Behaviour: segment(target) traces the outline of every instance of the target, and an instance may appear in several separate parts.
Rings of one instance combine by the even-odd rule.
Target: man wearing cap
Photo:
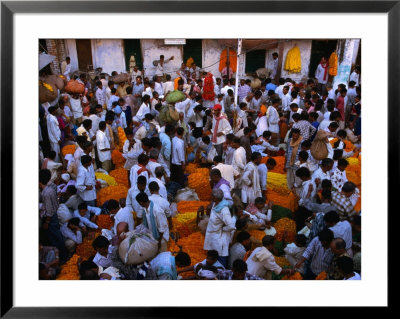
[[[216,104],[213,108],[212,131],[212,142],[219,156],[222,156],[223,146],[226,140],[226,135],[232,132],[232,128],[225,116],[221,114],[222,107],[220,104]]]

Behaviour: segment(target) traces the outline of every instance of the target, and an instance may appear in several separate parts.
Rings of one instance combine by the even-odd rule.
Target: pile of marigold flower
[[[178,240],[178,245],[182,246],[182,251],[188,253],[191,259],[191,266],[193,266],[197,263],[201,262],[206,258],[207,252],[203,250],[204,242],[204,236],[200,232],[196,232],[188,236]],[[168,244],[168,250],[174,253],[178,253],[180,250],[174,241],[170,240]],[[186,272],[180,275],[184,278],[194,275],[194,272]],[[178,271],[182,269],[177,267]]]
[[[115,149],[112,152],[111,156],[113,164],[114,164],[116,169],[121,168],[124,166],[126,160],[125,159],[122,155],[122,154],[119,150]]]
[[[267,172],[267,185],[268,189],[286,197],[290,194],[291,190],[290,191],[287,187],[287,180],[286,175],[278,173],[271,172]]]
[[[349,140],[345,140],[343,141],[345,144],[345,152],[349,152],[353,151],[355,147],[354,144],[352,144]],[[333,138],[330,142],[333,148],[334,144],[338,141],[338,138]]]
[[[109,230],[112,226],[113,228],[113,222],[110,216],[106,214],[102,214],[98,216],[97,217],[97,224],[100,229],[107,229]]]
[[[209,175],[209,169],[205,168],[197,168],[194,173],[190,174],[188,178],[188,183],[189,187],[195,190],[198,196],[201,201],[210,201],[211,199],[211,189]]]
[[[202,205],[205,209],[210,203],[209,201],[181,201],[177,203],[177,209],[180,214],[186,213],[189,212],[197,212],[198,208]]]
[[[326,280],[327,276],[327,273],[324,271],[320,273],[315,279],[316,280]]]
[[[298,272],[297,271],[292,275],[286,275],[281,278],[281,280],[303,280],[303,279],[302,275]]]
[[[273,158],[276,162],[276,166],[274,167],[275,168],[269,171],[282,174],[285,174],[284,168],[285,164],[285,156],[273,156],[275,157],[270,157]],[[263,157],[261,163],[266,163],[269,157],[267,156],[268,157]]]
[[[125,142],[127,139],[123,128],[122,127],[118,127],[118,131],[119,145],[119,149],[121,153],[123,151],[123,147]]]
[[[108,185],[109,186],[116,186],[117,184],[116,180],[111,176],[103,173],[97,172],[95,173],[96,179],[100,179],[105,181]]]
[[[190,163],[186,165],[185,169],[185,173],[187,174],[191,174],[195,172],[199,167],[199,165],[195,163]]]
[[[183,214],[178,214],[176,217],[172,218],[173,228],[174,231],[178,232],[181,238],[186,237],[197,231],[197,224],[196,222],[197,212],[187,212]]]
[[[128,189],[126,186],[120,185],[116,185],[118,186],[110,186],[100,189],[97,193],[97,206],[99,207],[103,205],[107,200],[113,199],[119,201],[119,199],[127,197]]]
[[[109,175],[114,178],[116,182],[118,185],[122,185],[128,188],[129,188],[129,183],[128,179],[127,170],[123,168],[119,168],[109,172]]]
[[[80,257],[79,255],[75,254],[65,263],[65,264],[61,266],[61,271],[59,275],[58,275],[56,279],[59,280],[79,280],[80,277],[78,268],[77,263]]]
[[[274,227],[276,231],[275,237],[278,241],[282,241],[285,230],[287,232],[287,236],[286,237],[285,242],[290,243],[295,241],[296,231],[296,224],[294,220],[287,218],[280,218],[274,225]]]
[[[298,208],[298,200],[296,196],[291,192],[286,196],[280,194],[275,191],[269,189],[269,185],[267,185],[267,190],[265,194],[266,197],[268,201],[272,201],[275,205],[278,205],[289,209],[293,212],[295,212]]]
[[[64,157],[68,154],[72,154],[73,155],[76,149],[76,145],[74,144],[70,145],[68,145],[64,146],[61,150],[62,154]]]
[[[276,256],[274,257],[277,264],[282,268],[287,267],[291,267],[291,265],[287,259],[285,257],[281,256]]]

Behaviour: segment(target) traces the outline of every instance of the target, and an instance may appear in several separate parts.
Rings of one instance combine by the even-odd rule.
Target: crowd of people
[[[194,273],[189,279],[245,280],[271,279],[282,275],[290,278],[298,273],[310,281],[324,272],[329,280],[359,280],[361,272],[361,211],[355,209],[361,191],[346,176],[347,159],[361,152],[361,99],[360,68],[356,67],[347,83],[334,88],[326,76],[326,59],[322,58],[314,78],[298,84],[290,78],[266,78],[255,88],[250,79],[227,77],[226,72],[217,77],[193,64],[187,67],[184,62],[175,74],[164,73],[163,65],[174,57],[165,60],[161,55],[155,76],[148,76],[136,67],[126,82],[114,83],[117,72],[95,78],[93,82],[84,73],[74,78],[70,73],[68,58],[63,69],[65,75],[85,85],[84,94],[60,92],[56,101],[39,105],[39,192],[39,279],[56,279],[62,267],[68,262],[85,239],[89,238],[96,253],[86,260],[76,260],[80,279],[109,280],[144,279],[181,279],[184,272]],[[197,208],[197,224],[205,235],[203,249],[208,257],[192,266],[190,253],[168,251],[168,243],[174,240],[179,244],[178,235],[173,232],[173,203],[178,190],[188,186],[187,166],[191,163],[209,169],[211,203]],[[273,234],[272,209],[274,203],[267,197],[268,173],[277,166],[274,156],[283,156],[287,187],[295,196],[298,207],[292,217],[296,224],[296,235],[293,241],[283,241],[285,256],[291,266],[282,268],[276,261],[276,239]],[[158,244],[157,256],[141,264],[129,267],[119,258],[118,248],[129,233],[140,225],[148,229]],[[129,187],[126,197],[110,199],[99,205],[98,194],[103,185],[95,173],[107,174],[114,169],[113,151],[119,149],[122,154]],[[102,215],[110,216],[113,224],[104,232],[98,224]],[[251,236],[249,229],[265,230],[265,235],[260,241]],[[63,154],[63,148],[75,145],[73,154]],[[346,147],[349,142],[355,147],[351,150]],[[178,92],[182,98],[171,99]]]

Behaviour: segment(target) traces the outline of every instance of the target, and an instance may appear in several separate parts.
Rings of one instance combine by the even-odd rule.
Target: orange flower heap
[[[327,273],[324,271],[320,273],[315,279],[316,280],[326,280],[327,276]]]
[[[187,174],[191,174],[195,172],[198,168],[198,164],[194,163],[188,163],[190,164],[186,165],[185,172]]]
[[[89,237],[85,237],[82,242],[82,244],[78,245],[76,248],[76,254],[77,254],[82,257],[83,260],[88,260],[88,259],[96,254],[96,252],[93,247],[92,244],[92,243],[94,239],[90,239]],[[99,217],[102,216],[106,216],[104,215],[100,215]]]
[[[303,278],[302,276],[299,272],[295,272],[294,274],[290,276],[288,275],[283,276],[281,280],[302,280]]]
[[[275,228],[277,233],[276,233],[275,237],[278,241],[282,241],[283,235],[286,230],[287,234],[285,241],[289,243],[295,241],[296,231],[296,224],[294,220],[287,218],[281,218],[274,224],[274,228]]]
[[[251,229],[253,230],[248,231],[251,236],[258,240],[262,241],[263,237],[267,235],[266,234],[264,231],[255,229]]]
[[[97,225],[102,229],[110,229],[113,225],[113,221],[112,221],[110,216],[106,214],[102,214],[98,216],[97,221]]]
[[[294,192],[290,192],[288,196],[285,196],[280,194],[275,191],[268,189],[267,190],[265,194],[268,201],[272,201],[275,205],[278,205],[289,209],[293,212],[295,212],[298,208],[298,201],[297,197],[292,193]]]
[[[120,185],[116,185],[118,186],[110,186],[100,189],[97,193],[97,206],[101,206],[103,205],[105,201],[112,199],[119,201],[119,199],[124,198],[126,198],[128,192],[128,188],[126,186]]]
[[[59,280],[79,280],[80,276],[79,274],[79,270],[77,264],[77,262],[80,257],[79,255],[75,254],[65,263],[65,264],[61,266],[61,271],[59,275],[58,275],[56,279]]]
[[[197,212],[198,208],[202,205],[205,209],[210,203],[209,201],[179,201],[181,202],[177,203],[177,209],[180,214],[181,214],[189,212]]]
[[[114,164],[116,169],[121,168],[124,166],[126,160],[125,159],[122,155],[122,154],[119,150],[115,149],[112,152],[112,156],[111,154],[113,164]]]
[[[274,256],[276,262],[281,268],[286,267],[291,267],[291,265],[288,260],[284,257],[275,256],[275,258]]]
[[[269,189],[287,197],[291,191],[287,188],[287,180],[286,175],[278,173],[270,172],[268,172],[267,177],[268,185],[268,189]]]
[[[124,144],[126,140],[127,139],[123,128],[122,127],[118,127],[118,132],[119,144],[119,148],[120,152],[122,152]]]
[[[354,150],[355,146],[348,140],[344,140],[343,142],[345,143],[345,149],[343,149],[347,152],[350,152]],[[335,138],[330,141],[330,142],[333,148],[334,144],[338,141],[338,138]]]
[[[188,180],[189,187],[195,190],[198,196],[201,201],[210,201],[211,199],[211,191],[209,175],[209,170],[206,168],[199,168],[193,173],[189,175]]]
[[[122,185],[128,188],[129,188],[129,184],[128,179],[127,170],[123,168],[120,168],[110,171],[109,175],[113,177],[118,185]]]
[[[62,155],[65,157],[68,154],[74,154],[75,150],[76,150],[76,146],[73,144],[71,145],[67,145],[63,147],[61,151],[62,151]]]

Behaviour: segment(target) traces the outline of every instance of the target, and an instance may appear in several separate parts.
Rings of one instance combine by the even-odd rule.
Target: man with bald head
[[[126,234],[129,230],[129,226],[128,223],[124,222],[121,222],[117,224],[116,229],[116,234],[112,239],[112,246],[119,246],[119,245],[125,238],[125,232]]]
[[[327,272],[327,279],[330,280],[343,280],[344,277],[342,273],[339,269],[338,264],[337,262],[339,258],[343,256],[350,257],[346,250],[346,244],[345,240],[339,237],[337,238],[336,238],[331,242],[330,247],[334,255],[330,266]]]

